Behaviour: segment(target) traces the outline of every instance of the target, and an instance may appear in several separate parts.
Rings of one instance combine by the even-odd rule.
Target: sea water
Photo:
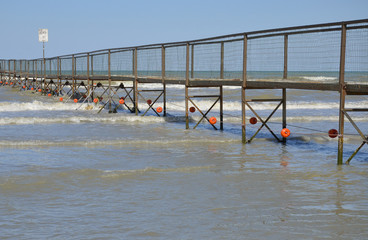
[[[136,116],[123,107],[113,114],[109,114],[107,108],[98,114],[99,106],[91,103],[75,103],[70,99],[60,103],[57,97],[45,97],[31,91],[21,91],[17,88],[0,87],[0,239],[368,239],[368,147],[364,146],[349,165],[337,166],[337,139],[329,138],[327,133],[330,128],[338,128],[339,94],[334,92],[287,90],[287,121],[291,134],[286,144],[279,144],[264,127],[250,145],[241,143],[241,96],[239,87],[224,87],[224,131],[216,131],[205,120],[195,129],[185,130],[184,86],[167,85],[167,117],[158,117],[152,110],[145,116]],[[363,141],[346,119],[344,154],[345,161]],[[280,90],[246,90],[247,98],[276,98],[281,96]],[[275,107],[275,103],[264,102],[251,105],[264,120]],[[268,125],[278,136],[281,129],[282,114],[280,110],[268,121]],[[368,121],[366,113],[355,113],[351,115],[363,132],[367,135]],[[368,98],[362,96],[347,98],[347,107],[368,107]],[[215,99],[194,99],[203,112],[211,107]],[[192,93],[217,94],[219,89],[191,89]],[[190,114],[190,128],[194,127],[201,117],[200,112]],[[247,123],[247,138],[256,132],[260,124],[252,125]],[[207,116],[215,116],[219,121],[219,108],[218,103]],[[142,89],[161,88],[154,84],[141,84]],[[141,101],[139,106],[141,113],[149,106]],[[247,120],[255,115],[247,110]],[[154,106],[163,106],[160,99]],[[154,99],[154,95],[145,97]]]

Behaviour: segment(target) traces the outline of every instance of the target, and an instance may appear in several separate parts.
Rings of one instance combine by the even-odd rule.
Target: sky
[[[147,44],[191,40],[222,35],[268,29],[286,27],[353,20],[368,18],[368,0],[362,0],[255,0],[251,1],[245,0],[151,0],[27,0],[10,1],[6,0],[0,0],[1,11],[0,18],[0,59],[33,59],[42,57],[42,43],[38,42],[38,29],[47,28],[49,32],[49,42],[45,43],[46,57],[111,48],[135,46]]]

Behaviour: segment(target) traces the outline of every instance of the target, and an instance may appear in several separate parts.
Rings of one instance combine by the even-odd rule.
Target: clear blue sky
[[[128,0],[18,0],[14,1],[0,0],[1,5],[0,24],[1,29],[0,46],[0,58],[30,59],[42,57],[42,43],[38,43],[38,28],[49,28],[49,41],[46,45],[46,57],[50,57],[72,53],[119,47],[125,47],[145,44],[187,40],[256,30],[331,22],[368,18],[368,0],[309,0],[305,1],[291,0],[224,0],[220,1],[216,0]]]

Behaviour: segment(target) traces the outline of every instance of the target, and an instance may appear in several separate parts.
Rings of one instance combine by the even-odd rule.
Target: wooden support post
[[[137,48],[134,49],[133,61],[134,77],[135,77],[134,82],[134,102],[135,114],[138,115],[138,81],[137,60]]]
[[[87,96],[91,95],[90,94],[91,89],[90,82],[90,76],[89,72],[90,64],[90,56],[88,52],[87,54],[87,74],[86,72],[87,76]]]
[[[342,24],[341,37],[340,61],[339,80],[340,103],[339,108],[339,126],[338,147],[338,153],[337,164],[342,166],[343,162],[343,145],[344,139],[343,141],[344,131],[344,110],[345,106],[346,88],[344,79],[345,75],[345,63],[346,41],[346,24]]]
[[[245,109],[246,102],[246,98],[245,91],[246,87],[247,71],[247,35],[244,35],[243,46],[243,68],[242,81],[243,79],[242,88],[242,93],[241,91],[242,99],[242,142],[244,143],[248,142],[246,140],[246,107]]]
[[[75,86],[76,88],[75,84],[76,86],[75,81],[75,58],[73,54],[72,57],[72,94],[73,94],[72,96],[74,99],[75,95]]]
[[[221,86],[219,87],[220,93],[219,93],[220,95],[220,130],[223,130],[223,86]],[[220,79],[224,79],[224,42],[221,42],[221,52],[220,69]]]
[[[112,113],[112,103],[111,86],[111,50],[109,50],[108,53],[108,74],[109,90],[108,92],[109,96],[109,113]]]
[[[221,86],[219,87],[220,93],[220,130],[223,130],[223,86]]]
[[[288,35],[284,35],[284,66],[283,79],[287,79],[288,71]],[[287,127],[287,123],[286,104],[286,90],[284,87],[282,90],[282,127],[283,129]],[[287,138],[283,137],[282,142],[285,143]]]
[[[166,75],[165,64],[165,47],[163,44],[161,47],[161,53],[162,61],[161,65],[162,69],[161,68],[162,74],[163,91],[163,116],[166,116],[166,83],[165,79]]]
[[[57,92],[59,96],[61,93],[61,66],[60,59],[61,58],[57,57],[57,79],[58,83],[57,83],[58,85]]]
[[[186,45],[186,73],[185,90],[185,109],[186,125],[186,129],[189,129],[189,122],[188,105],[189,98],[188,94],[189,80],[189,58],[189,48],[190,46],[188,42]],[[193,52],[193,47],[192,50]]]
[[[91,98],[93,101],[94,97],[94,93],[93,95],[94,91],[94,82],[93,78],[91,83],[92,89]],[[91,55],[91,70],[90,68],[91,72],[92,77],[94,75],[93,70],[93,55]]]

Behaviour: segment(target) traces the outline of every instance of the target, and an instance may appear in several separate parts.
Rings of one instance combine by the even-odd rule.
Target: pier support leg
[[[286,90],[284,87],[282,90],[282,127],[283,129],[287,127],[287,120],[286,122],[287,117],[286,110]],[[285,143],[287,138],[283,137],[282,142]]]
[[[241,95],[242,99],[242,142],[244,145],[247,141],[246,140],[246,107],[245,109],[246,102],[245,89],[246,88],[242,87]]]

